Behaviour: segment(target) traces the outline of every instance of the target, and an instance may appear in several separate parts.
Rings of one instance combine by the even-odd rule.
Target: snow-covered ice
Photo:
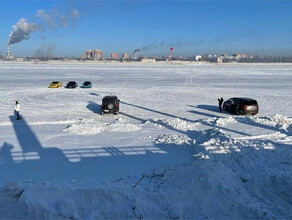
[[[0,212],[0,218],[29,218],[118,219],[139,218],[162,219],[166,218],[251,219],[292,219],[292,212],[292,65],[214,65],[208,64],[192,65],[142,64],[86,64],[66,63],[44,64],[18,63],[0,63]],[[222,96],[225,100],[235,96],[256,98],[261,109],[257,116],[236,116],[218,112],[217,98]],[[100,115],[100,108],[102,97],[108,94],[116,94],[121,101],[120,115]],[[93,89],[48,89],[49,82],[59,80],[65,84],[72,79],[81,84],[88,79],[93,82]],[[22,120],[16,121],[13,115],[14,104],[17,99],[20,103]]]

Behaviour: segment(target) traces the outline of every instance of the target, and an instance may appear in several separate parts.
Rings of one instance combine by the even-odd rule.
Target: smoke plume
[[[133,52],[134,53],[138,52],[143,51],[153,50],[159,48],[164,48],[177,47],[181,47],[187,45],[191,44],[189,43],[191,42],[183,42],[179,41],[168,43],[167,43],[164,41],[158,43],[157,42],[153,42],[140,48],[135,49]]]
[[[79,14],[77,10],[71,10],[71,12],[67,14],[69,15],[61,15],[57,9],[52,9],[49,13],[42,9],[38,9],[35,15],[36,19],[36,23],[31,23],[27,22],[26,18],[20,18],[18,22],[13,26],[13,29],[9,36],[9,39],[7,43],[8,46],[12,44],[18,43],[24,40],[28,40],[30,38],[30,34],[34,32],[44,30],[48,27],[51,28],[62,27],[66,27],[68,24],[68,22],[76,20],[79,16]]]
[[[54,57],[53,52],[56,48],[57,47],[53,44],[42,44],[41,46],[36,49],[34,53],[34,57],[41,58],[49,58]]]
[[[40,19],[41,22],[43,22],[43,25],[51,28],[62,27],[67,27],[69,21],[70,22],[76,20],[79,16],[79,14],[77,10],[72,10],[68,15],[60,14],[60,13],[57,9],[53,9],[49,12],[43,9],[39,9],[38,11],[37,9],[36,17]]]
[[[35,23],[28,23],[25,18],[20,18],[18,22],[13,26],[13,29],[9,36],[8,45],[18,43],[24,40],[28,40],[32,32],[38,31],[42,29],[43,28]]]

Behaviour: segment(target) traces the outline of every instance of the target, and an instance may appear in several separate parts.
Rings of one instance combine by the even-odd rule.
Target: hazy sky
[[[0,14],[0,51],[5,55],[7,42],[13,26],[18,22],[20,18],[25,18],[28,23],[34,23],[39,28],[29,33],[29,39],[10,45],[11,50],[18,56],[31,56],[39,52],[43,53],[47,50],[57,56],[75,56],[80,57],[86,49],[102,49],[107,57],[112,52],[131,52],[138,48],[142,48],[141,55],[168,55],[170,46],[174,46],[174,55],[216,54],[241,52],[250,54],[269,55],[292,55],[292,1],[276,1],[262,0],[258,1],[246,0],[222,1],[218,0],[210,1],[197,0],[143,1],[138,0],[96,1],[92,0],[82,1],[35,1],[20,0],[16,1],[1,1]],[[38,12],[39,8],[44,10]]]

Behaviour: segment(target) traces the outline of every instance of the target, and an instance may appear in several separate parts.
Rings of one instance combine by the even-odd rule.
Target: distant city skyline
[[[137,49],[140,55],[149,56],[168,56],[170,47],[174,47],[174,56],[193,56],[199,54],[226,54],[241,53],[256,55],[292,55],[292,1],[222,1],[218,0],[210,1],[193,0],[183,1],[174,0],[168,1],[133,1],[129,0],[111,1],[72,1],[68,0],[48,1],[1,1],[0,16],[1,21],[0,50],[3,56],[7,50],[7,41],[11,42],[10,49],[16,56],[33,56],[37,54],[51,54],[55,56],[81,57],[86,49],[102,49],[105,58],[116,52],[120,56],[124,53],[131,53]],[[14,28],[14,33],[8,38],[17,22],[20,29]],[[21,25],[26,28],[24,34],[21,29]]]

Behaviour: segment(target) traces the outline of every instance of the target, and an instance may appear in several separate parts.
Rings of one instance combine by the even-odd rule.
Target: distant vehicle
[[[117,115],[119,114],[119,107],[120,101],[117,96],[109,95],[107,96],[106,96],[102,99],[101,112],[102,116],[105,113],[113,113]]]
[[[89,81],[85,81],[82,86],[79,87],[82,88],[91,88],[92,87],[92,83]]]
[[[62,83],[59,81],[53,81],[49,86],[49,88],[57,88],[62,87]]]
[[[227,111],[233,114],[242,115],[250,114],[253,115],[257,114],[259,110],[259,107],[257,101],[253,99],[249,98],[241,98],[233,97],[235,98],[231,98],[223,103],[223,110],[226,111]]]
[[[78,84],[74,81],[69,81],[66,86],[65,88],[74,88],[78,87]]]

